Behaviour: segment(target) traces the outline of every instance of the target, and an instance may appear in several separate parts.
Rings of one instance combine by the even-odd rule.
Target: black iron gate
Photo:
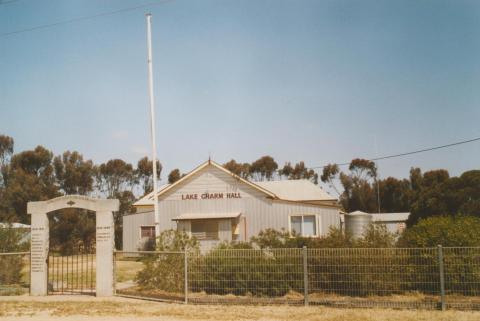
[[[81,248],[68,255],[63,255],[60,253],[50,252],[48,258],[48,294],[78,294],[95,295],[95,267],[95,250]]]

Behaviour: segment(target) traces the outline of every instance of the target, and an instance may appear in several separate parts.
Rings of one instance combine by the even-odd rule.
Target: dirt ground
[[[84,296],[54,296],[33,298],[28,296],[18,296],[16,297],[0,297],[0,320],[5,321],[9,320],[22,321],[63,320],[68,321],[116,321],[133,320],[137,321],[158,320],[172,321],[189,320],[213,320],[217,321],[256,320],[266,320],[343,321],[385,321],[480,321],[480,312],[403,310],[373,309],[336,309],[323,307],[275,306],[240,306],[190,305],[161,303],[115,297],[106,299]]]

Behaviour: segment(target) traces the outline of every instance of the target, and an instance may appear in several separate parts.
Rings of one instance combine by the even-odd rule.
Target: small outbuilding
[[[315,237],[326,235],[331,227],[340,227],[340,208],[336,198],[331,196],[320,187],[307,180],[290,180],[254,182],[241,178],[213,161],[209,160],[174,183],[161,186],[158,191],[159,223],[161,231],[172,229],[182,230],[198,239],[204,252],[222,242],[245,241],[267,228],[279,230],[284,229],[304,236]],[[155,237],[155,222],[153,204],[154,194],[151,193],[134,203],[138,213],[123,217],[123,251],[134,251],[140,249],[147,240]]]
[[[355,211],[350,213],[342,213],[340,216],[342,230],[351,231],[355,236],[359,236],[364,233],[366,228],[369,224],[384,225],[390,233],[402,233],[406,227],[406,222],[410,214],[409,212],[389,213],[368,213],[360,211]]]

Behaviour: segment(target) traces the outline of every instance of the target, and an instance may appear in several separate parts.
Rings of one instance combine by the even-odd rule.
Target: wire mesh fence
[[[145,251],[131,252],[117,252],[115,254],[115,285],[116,295],[130,297],[162,301],[168,301],[185,302],[185,252],[149,252]]]
[[[443,249],[445,300],[445,304],[447,308],[466,309],[471,309],[480,310],[480,248],[466,247],[458,248],[448,247]]]
[[[303,286],[304,278],[302,249],[244,250],[215,250],[203,255],[199,254],[188,256],[188,301],[198,303],[280,303],[303,304]]]
[[[353,248],[349,249],[308,249],[309,302],[313,304],[325,304],[337,306],[353,306],[367,307],[372,306],[437,308],[440,298],[440,285],[438,253],[436,248],[408,249],[384,249]]]
[[[372,307],[450,309],[480,309],[480,248],[394,248],[382,249],[360,248],[338,249],[216,249],[206,253],[162,252],[116,252],[116,294],[149,299],[205,304],[209,303],[226,304],[313,304],[343,307]]]
[[[19,295],[29,293],[30,283],[30,252],[18,252],[16,253],[0,253],[0,296]]]

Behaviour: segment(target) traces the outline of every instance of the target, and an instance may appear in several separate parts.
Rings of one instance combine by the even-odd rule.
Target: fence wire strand
[[[375,307],[449,309],[480,310],[480,247],[447,247],[443,248],[392,248],[382,249],[360,248],[332,249],[216,249],[206,253],[194,252],[115,252],[115,264],[116,294],[153,300],[205,304],[212,303],[233,304],[315,304],[342,307]],[[95,267],[95,257],[71,258],[51,257],[49,279],[53,288],[73,288],[74,292],[85,292],[86,284],[94,281],[91,275],[83,274],[84,264],[90,268]],[[30,252],[16,253],[0,253],[0,295],[15,295],[28,293],[30,284]],[[72,262],[75,268],[83,271],[78,276],[79,280],[66,284],[71,275],[58,272]],[[442,295],[442,281],[444,290]]]
[[[117,294],[150,299],[205,304],[213,303],[228,304],[313,304],[343,307],[379,307],[439,309],[443,306],[458,309],[480,309],[480,248],[443,248],[443,259],[439,259],[439,248],[390,248],[378,249],[368,248],[300,249],[216,249],[206,253],[162,252],[116,252]],[[441,296],[440,264],[443,264],[445,296]]]

